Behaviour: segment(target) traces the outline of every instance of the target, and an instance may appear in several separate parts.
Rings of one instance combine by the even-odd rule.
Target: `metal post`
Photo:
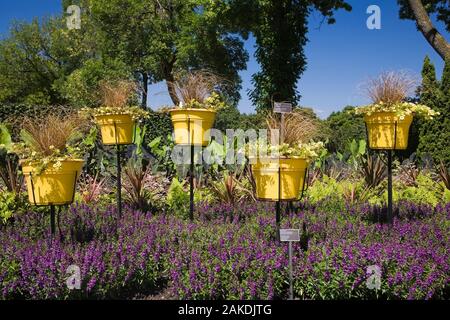
[[[276,202],[276,221],[277,241],[280,242],[280,232],[281,210],[281,202],[280,204],[281,198],[281,170],[280,165],[279,163],[278,174],[278,198]]]
[[[51,232],[52,238],[55,234],[55,207],[54,205],[50,205],[50,218],[51,228]]]
[[[292,254],[293,256],[292,249],[292,243],[293,242],[289,241],[289,278],[290,284],[289,299],[292,300],[294,299],[293,290],[293,275],[292,258]]]
[[[393,220],[393,210],[392,206],[393,198],[392,191],[393,193],[392,178],[392,150],[387,150],[388,156],[388,205],[387,220],[389,224],[392,224]]]
[[[117,203],[118,217],[121,218],[122,216],[122,206],[121,187],[121,161],[120,150],[120,146],[119,144],[115,145],[117,146]]]
[[[191,144],[190,161],[190,212],[189,216],[191,221],[193,220],[194,216],[194,185],[193,187],[194,179],[194,146],[195,145]]]

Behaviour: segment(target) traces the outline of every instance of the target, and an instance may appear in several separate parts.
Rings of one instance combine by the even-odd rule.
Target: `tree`
[[[366,130],[362,115],[356,115],[351,111],[355,108],[351,106],[346,106],[343,110],[331,113],[326,122],[330,133],[329,140],[327,147],[330,152],[339,152],[343,153],[346,149],[349,143],[354,140],[359,141],[366,138]]]
[[[256,106],[257,110],[271,109],[272,100],[281,101],[291,101],[295,106],[300,98],[297,88],[297,83],[306,66],[306,60],[303,49],[307,41],[307,19],[312,9],[317,8],[331,24],[335,22],[333,15],[334,11],[342,8],[350,12],[352,6],[341,0],[300,1],[288,0],[280,0],[276,1],[266,0],[253,0],[253,6],[243,13],[251,22],[249,27],[256,39],[257,46],[255,56],[261,67],[261,71],[253,75],[252,81],[255,88],[249,92],[251,99]]]
[[[90,12],[89,17],[97,27],[104,54],[123,61],[135,72],[137,78],[141,80],[142,86],[142,105],[145,106],[147,98],[146,91],[148,84],[161,81],[166,81],[169,94],[174,104],[179,103],[173,84],[179,71],[207,69],[225,78],[229,84],[222,88],[225,95],[235,104],[239,98],[240,80],[238,72],[245,68],[248,56],[243,48],[243,43],[238,36],[231,35],[229,23],[225,19],[229,6],[226,1],[190,0],[89,0],[89,7]]]
[[[36,18],[30,23],[18,22],[14,23],[10,31],[10,36],[0,42],[0,103],[52,104],[60,104],[67,101],[61,94],[60,89],[64,82],[66,77],[73,71],[80,67],[89,54],[90,48],[87,44],[84,33],[65,29],[65,20],[60,18],[53,18],[39,22]]]
[[[425,59],[424,66],[422,74],[423,78],[419,94],[420,102],[427,105],[435,110],[440,112],[440,115],[436,117],[431,121],[424,121],[421,126],[418,154],[421,156],[429,155],[437,163],[444,161],[447,165],[450,164],[450,149],[449,147],[450,135],[450,63],[447,61],[440,84],[436,79],[434,67],[428,59]]]
[[[240,119],[241,121],[241,115],[239,111],[236,106],[229,106],[225,108],[218,111],[215,122],[214,128],[221,130],[225,134],[227,129],[240,129],[242,125]]]
[[[435,27],[430,19],[429,14],[436,13],[438,21],[442,21],[445,25],[448,32],[450,32],[450,8],[448,0],[398,0],[400,7],[400,18],[405,19],[411,19],[416,21],[417,28],[420,30],[425,38],[434,49],[442,58],[444,61],[450,59],[450,45],[442,35]]]

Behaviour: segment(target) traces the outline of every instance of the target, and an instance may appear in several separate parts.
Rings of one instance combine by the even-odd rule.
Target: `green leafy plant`
[[[16,194],[11,192],[0,192],[0,218],[4,224],[5,223],[6,223],[8,219],[10,219],[13,215],[15,211],[16,207]]]
[[[187,204],[189,203],[189,193],[184,190],[185,181],[180,182],[177,178],[173,178],[167,193],[167,204],[170,210],[177,216],[183,218],[188,218],[188,208]]]
[[[328,210],[339,212],[345,209],[346,203],[355,204],[364,202],[370,195],[368,189],[365,185],[364,181],[349,179],[338,181],[325,175],[324,175],[321,180],[316,180],[314,184],[309,187],[307,191],[307,197],[311,203],[318,204],[325,204]]]
[[[172,152],[174,145],[172,138],[172,135],[168,135],[165,141],[161,135],[149,142],[147,146],[149,147],[150,151],[155,158],[156,162],[153,166],[154,170],[163,171],[165,175],[169,177],[173,175],[176,171],[176,166],[171,157]]]
[[[0,191],[0,219],[3,224],[6,224],[11,218],[16,217],[26,212],[30,209],[29,205],[26,199],[26,195],[24,193],[20,193],[5,191]]]
[[[387,167],[386,166],[380,157],[381,156],[367,154],[367,157],[362,158],[360,171],[365,180],[366,184],[369,188],[374,188],[381,184],[386,175],[386,171]]]
[[[362,139],[357,142],[354,138],[348,145],[349,157],[347,161],[353,168],[355,170],[359,170],[359,165],[363,156],[366,154],[366,141]]]

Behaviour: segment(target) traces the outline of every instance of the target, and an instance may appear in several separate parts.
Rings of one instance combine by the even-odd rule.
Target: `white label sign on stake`
[[[273,112],[276,113],[291,113],[292,111],[292,104],[288,102],[274,102],[274,108]]]
[[[299,229],[280,229],[280,241],[285,242],[296,242],[300,241],[300,234]]]

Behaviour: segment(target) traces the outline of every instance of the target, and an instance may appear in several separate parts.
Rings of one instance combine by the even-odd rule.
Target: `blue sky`
[[[348,0],[353,7],[352,12],[339,11],[336,15],[337,23],[333,25],[320,24],[322,17],[317,12],[311,15],[309,21],[309,41],[305,48],[305,52],[308,63],[307,68],[298,83],[298,89],[302,97],[300,105],[311,107],[323,118],[347,105],[360,105],[368,102],[358,87],[368,78],[386,70],[406,70],[419,76],[424,57],[428,55],[434,63],[440,78],[443,67],[443,62],[417,30],[413,21],[398,19],[398,7],[395,0]],[[2,0],[2,9],[0,13],[0,32],[3,36],[7,33],[9,24],[13,19],[30,20],[36,16],[40,17],[59,14],[61,10],[60,0]],[[259,67],[253,56],[255,43],[252,37],[244,45],[250,56],[246,70],[240,73],[243,81],[242,98],[239,104],[240,112],[253,113],[254,109],[246,93],[251,86],[251,75],[258,71]],[[149,87],[149,105],[153,108],[171,103],[163,82]],[[378,5],[381,9],[381,30],[369,30],[366,26],[366,21],[369,16],[366,12],[368,5]],[[435,24],[448,40],[450,36],[446,31],[442,23]]]

